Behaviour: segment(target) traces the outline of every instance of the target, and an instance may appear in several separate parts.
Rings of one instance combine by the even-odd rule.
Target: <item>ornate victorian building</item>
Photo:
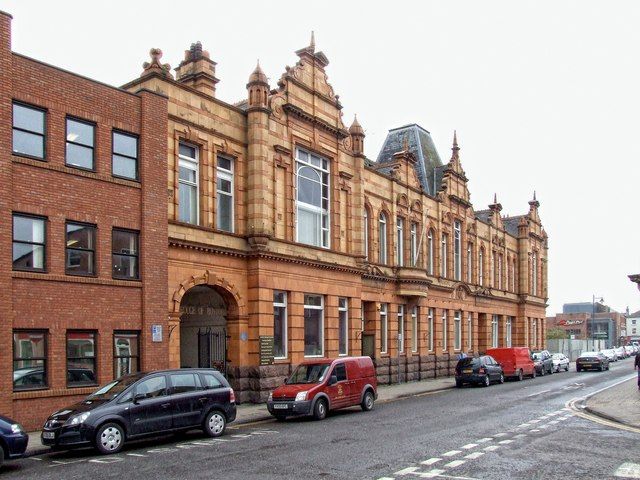
[[[376,162],[364,155],[365,132],[356,119],[347,130],[342,120],[342,104],[327,80],[328,57],[316,50],[313,38],[310,45],[297,51],[297,61],[272,86],[258,64],[247,83],[247,100],[231,105],[216,98],[215,63],[199,43],[192,45],[172,77],[169,67],[160,63],[157,50],[139,78],[122,87],[133,92],[142,88],[168,96],[168,189],[169,251],[168,272],[169,362],[172,367],[215,365],[227,371],[242,401],[260,401],[301,360],[317,356],[370,355],[375,359],[381,383],[405,381],[451,374],[458,353],[479,353],[492,346],[519,345],[543,348],[547,273],[547,238],[538,215],[539,202],[534,197],[525,215],[504,218],[496,198],[487,210],[473,210],[455,136],[450,160],[443,165],[428,131],[414,124],[391,130]]]

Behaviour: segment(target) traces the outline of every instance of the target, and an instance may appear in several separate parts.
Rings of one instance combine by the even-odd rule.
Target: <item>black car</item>
[[[537,374],[543,376],[547,373],[552,374],[555,368],[553,362],[553,358],[551,354],[546,349],[541,351],[536,351],[532,352],[532,359],[534,362]]]
[[[467,357],[459,360],[455,368],[455,377],[456,385],[459,389],[466,383],[475,384],[479,384],[483,386],[489,386],[493,380],[504,384],[504,374],[502,366],[491,356],[486,355],[478,357]]]
[[[5,460],[13,459],[22,457],[27,447],[29,438],[20,425],[7,417],[0,415],[0,468]]]
[[[212,438],[223,434],[227,424],[236,419],[235,393],[221,373],[213,369],[181,369],[126,375],[104,386],[82,401],[52,414],[44,425],[41,437],[43,444],[62,449],[94,446],[103,454],[119,452],[126,441],[152,435],[170,433],[202,428]]]
[[[584,352],[576,359],[576,370],[579,372],[583,370],[598,370],[600,371],[609,370],[609,359],[605,355],[600,352]]]

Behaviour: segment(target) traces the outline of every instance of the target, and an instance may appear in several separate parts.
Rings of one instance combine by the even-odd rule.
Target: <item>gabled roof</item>
[[[506,231],[510,234],[516,237],[518,236],[518,228],[520,220],[525,216],[523,215],[519,215],[521,216],[503,217],[503,224]]]
[[[440,184],[436,181],[435,175],[437,167],[441,167],[442,163],[429,132],[416,124],[412,124],[389,130],[382,148],[377,159],[377,163],[381,164],[392,161],[394,154],[404,150],[405,140],[408,144],[408,149],[417,159],[415,166],[417,176],[424,191],[431,196],[435,196]],[[380,167],[378,171],[384,171]]]
[[[485,223],[489,223],[489,218],[493,212],[489,209],[485,209],[487,210],[482,210],[474,211],[475,217]]]

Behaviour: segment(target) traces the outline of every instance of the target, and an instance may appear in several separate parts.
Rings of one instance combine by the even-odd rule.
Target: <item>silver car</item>
[[[618,356],[615,350],[613,349],[605,349],[600,352],[602,353],[608,358],[610,362],[617,362],[618,360]]]
[[[561,353],[554,353],[552,356],[553,363],[553,367],[555,372],[560,372],[561,370],[568,371],[570,362],[568,357]]]

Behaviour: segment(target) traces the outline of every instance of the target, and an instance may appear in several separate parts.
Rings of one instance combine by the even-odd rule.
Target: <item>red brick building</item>
[[[165,344],[152,342],[151,327],[158,324],[166,336],[166,290],[156,285],[166,285],[167,229],[166,204],[166,98],[150,91],[126,92],[11,52],[11,15],[0,13],[0,249],[0,341],[0,411],[24,423],[27,428],[38,427],[50,412],[87,394],[100,384],[140,364],[162,367],[168,365]]]

